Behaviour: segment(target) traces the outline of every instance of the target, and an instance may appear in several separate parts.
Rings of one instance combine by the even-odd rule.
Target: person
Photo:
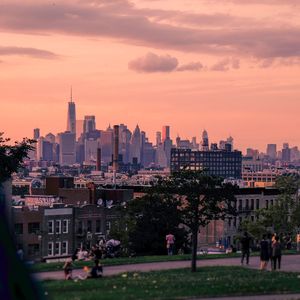
[[[22,247],[19,247],[17,251],[17,254],[20,260],[23,261],[24,257],[24,253]]]
[[[279,241],[279,236],[277,236],[276,235],[275,240],[272,246],[272,250],[273,264],[273,270],[276,270],[277,264],[278,261],[278,269],[282,268],[281,267],[281,259],[282,253],[281,249],[282,247],[280,242]]]
[[[167,245],[166,244],[167,250],[168,255],[173,255],[174,248],[175,238],[173,234],[169,233],[170,234],[166,235],[166,239]]]
[[[96,258],[94,262],[95,264],[90,273],[88,277],[89,278],[101,278],[103,273],[103,268],[100,264],[99,266],[99,260],[97,259]]]
[[[273,233],[273,235],[270,233],[269,232],[267,236],[268,248],[269,256],[271,271],[273,267],[273,261],[272,248],[273,242],[275,242],[276,233]],[[268,261],[266,264],[266,268],[268,263]]]
[[[244,263],[244,259],[246,256],[246,262],[247,266],[249,263],[250,249],[250,245],[251,239],[248,234],[249,233],[245,232],[244,235],[241,240],[241,245],[242,255],[241,262],[242,266]]]
[[[101,249],[97,246],[95,246],[94,255],[95,259],[100,260],[102,257],[102,253]]]
[[[78,253],[79,249],[77,248],[76,248],[72,256],[72,261],[74,262],[77,258],[78,260]]]
[[[268,242],[266,239],[266,235],[264,234],[260,243],[260,269],[262,270],[266,270],[267,265],[270,257],[269,247],[269,243]]]
[[[300,252],[300,232],[298,231],[296,238],[297,248],[297,252]]]
[[[72,278],[72,260],[73,259],[69,258],[65,261],[65,263],[63,267],[65,278],[65,280],[71,280]]]

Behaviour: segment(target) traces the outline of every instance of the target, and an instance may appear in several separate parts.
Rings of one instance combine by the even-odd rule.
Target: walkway
[[[113,266],[108,266],[104,267],[104,276],[110,276],[119,274],[127,272],[145,272],[159,270],[177,269],[182,268],[186,268],[190,267],[190,261],[176,261],[172,262],[146,263],[140,264],[136,264]],[[197,265],[198,267],[205,266],[240,266],[240,258],[226,258],[224,259],[216,259],[198,260]],[[282,271],[300,272],[300,255],[288,255],[282,257]],[[34,276],[39,280],[45,280],[49,279],[54,280],[59,280],[64,279],[63,269],[62,271],[58,271],[35,273]],[[259,257],[251,257],[249,267],[255,269],[259,268]],[[73,276],[83,275],[86,273],[81,269],[77,269],[73,271]]]

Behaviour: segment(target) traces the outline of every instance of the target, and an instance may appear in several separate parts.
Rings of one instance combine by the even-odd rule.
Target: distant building
[[[84,133],[89,133],[96,130],[96,125],[95,116],[91,115],[89,116],[85,116],[84,119],[83,130],[84,128]]]
[[[36,140],[40,137],[40,129],[39,128],[35,128],[33,131],[33,139]]]
[[[202,139],[201,150],[204,151],[208,151],[209,149],[209,141],[208,134],[206,130],[204,130],[202,134]]]
[[[76,154],[75,137],[76,137],[75,133],[73,133],[66,131],[68,132],[60,133],[58,134],[59,150],[59,161],[60,165],[71,165],[76,163]]]
[[[275,144],[268,144],[267,146],[267,150],[266,152],[268,153],[266,153],[269,157],[270,159],[275,160],[277,157],[277,145]]]
[[[67,126],[67,131],[71,132],[72,133],[76,134],[76,111],[75,102],[73,102],[72,95],[72,89],[71,92],[70,102],[68,102],[68,109]]]
[[[163,143],[166,139],[170,139],[170,126],[166,126],[168,125],[164,126],[163,125],[162,132],[162,141]]]
[[[230,178],[241,179],[242,175],[242,153],[239,151],[224,151],[220,150],[214,151],[193,151],[190,149],[177,149],[173,148],[171,151],[171,172],[179,171],[184,169],[193,170],[202,170],[208,174],[218,176],[225,178]]]

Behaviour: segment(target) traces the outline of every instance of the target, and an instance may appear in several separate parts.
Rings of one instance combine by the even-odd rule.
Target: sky
[[[73,99],[76,103],[77,119],[83,119],[84,115],[96,115],[97,129],[105,129],[109,125],[125,123],[132,131],[137,123],[142,130],[146,131],[150,140],[154,142],[155,132],[161,130],[163,125],[170,125],[173,140],[178,135],[183,139],[196,136],[199,142],[203,128],[208,131],[210,142],[216,142],[230,135],[234,137],[236,147],[243,150],[249,147],[265,150],[267,143],[278,143],[289,142],[291,146],[300,146],[300,57],[300,0],[100,0],[21,1],[11,0],[0,0],[0,130],[13,140],[19,140],[25,137],[32,137],[33,128],[39,127],[43,136],[50,132],[55,134],[66,130],[67,106],[70,96],[70,87],[73,86]]]

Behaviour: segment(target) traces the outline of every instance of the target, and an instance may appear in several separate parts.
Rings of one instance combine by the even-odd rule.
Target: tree
[[[291,232],[300,227],[300,209],[298,192],[300,183],[300,177],[296,174],[288,174],[280,176],[276,180],[275,187],[278,189],[279,193],[273,205],[256,211],[256,215],[260,217],[254,222],[250,222],[245,220],[242,225],[242,230],[248,231],[258,239],[270,229],[278,235],[284,235]]]
[[[226,185],[221,178],[207,175],[200,171],[183,170],[178,172],[174,172],[170,177],[160,179],[154,188],[155,192],[165,195],[166,198],[171,196],[179,201],[178,209],[182,223],[189,229],[191,235],[192,245],[192,257],[191,268],[192,272],[196,272],[198,233],[201,227],[206,227],[212,220],[223,220],[230,215],[235,215],[235,196],[236,187],[228,183]]]
[[[4,203],[0,203],[0,263],[1,267],[0,278],[1,285],[0,292],[0,299],[39,299],[39,293],[27,273],[25,268],[17,258],[15,254],[15,248],[9,233],[9,229],[6,220]],[[7,145],[10,139],[4,139],[2,133],[0,133],[0,186],[6,181],[10,179],[12,174],[18,171],[22,164],[23,160],[27,157],[28,151],[32,149],[32,140],[25,139],[19,143],[17,142],[13,145]],[[17,272],[17,277],[15,273],[15,272]]]
[[[162,197],[162,195],[149,191],[149,193],[142,197],[133,200],[127,203],[125,207],[121,208],[121,217],[113,225],[110,234],[112,238],[120,239],[128,253],[135,253],[139,255],[160,255],[166,253],[166,245],[165,236],[171,232],[176,235],[175,248],[177,249],[188,248],[185,244],[187,237],[187,233],[184,227],[180,227],[181,219],[177,208],[179,203],[178,200],[172,197]]]

